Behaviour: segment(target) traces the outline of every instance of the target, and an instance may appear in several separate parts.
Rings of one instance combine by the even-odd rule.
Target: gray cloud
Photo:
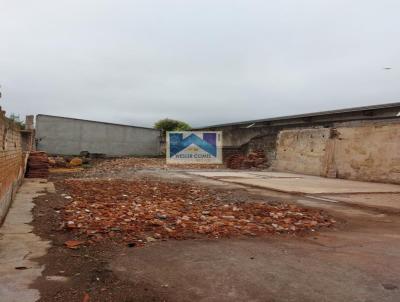
[[[323,0],[243,1],[222,0],[176,1],[163,0],[131,1],[72,0],[68,1],[14,1],[0,2],[0,81],[3,93],[1,103],[7,111],[23,115],[41,113],[149,126],[158,119],[165,117],[182,119],[195,126],[347,107],[398,101],[400,93],[400,39],[399,1],[342,0],[332,1]],[[383,70],[384,66],[391,66],[392,70]]]

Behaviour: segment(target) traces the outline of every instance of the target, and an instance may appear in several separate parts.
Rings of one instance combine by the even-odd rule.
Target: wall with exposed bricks
[[[0,226],[6,215],[17,190],[24,176],[24,169],[27,155],[27,153],[22,150],[20,128],[17,124],[5,117],[5,112],[1,110],[0,106]]]

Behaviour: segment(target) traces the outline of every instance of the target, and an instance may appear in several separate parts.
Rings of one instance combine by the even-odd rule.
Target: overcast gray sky
[[[277,1],[189,0],[176,1],[164,0],[108,0],[29,1],[11,0],[0,0],[0,81],[3,97],[0,102],[5,110],[22,115],[40,113],[149,126],[160,118],[167,117],[184,120],[195,126],[382,103],[400,101],[400,1],[376,0],[281,0]]]

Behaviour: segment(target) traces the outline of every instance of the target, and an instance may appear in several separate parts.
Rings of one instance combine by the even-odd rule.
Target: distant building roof
[[[335,110],[323,111],[311,113],[302,114],[285,116],[243,121],[212,125],[198,128],[196,129],[218,128],[232,126],[249,125],[261,123],[265,123],[266,124],[274,122],[281,122],[293,120],[310,119],[314,117],[321,117],[319,118],[327,117],[331,117],[328,121],[335,121],[334,116],[338,116],[359,113],[363,113],[367,116],[373,116],[378,119],[380,114],[376,115],[373,114],[382,111],[393,111],[393,115],[382,115],[381,118],[392,118],[399,117],[400,109],[400,102],[395,103],[391,103],[375,105],[359,107],[355,107]]]

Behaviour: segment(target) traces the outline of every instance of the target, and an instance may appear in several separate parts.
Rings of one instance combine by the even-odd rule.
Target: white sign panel
[[[205,164],[222,164],[222,131],[175,131],[173,132],[167,132],[167,163],[182,164],[194,163]]]

